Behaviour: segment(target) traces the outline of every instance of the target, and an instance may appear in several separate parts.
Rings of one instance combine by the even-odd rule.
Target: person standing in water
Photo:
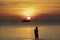
[[[38,32],[38,28],[37,25],[34,31],[35,36],[35,40],[39,40]]]

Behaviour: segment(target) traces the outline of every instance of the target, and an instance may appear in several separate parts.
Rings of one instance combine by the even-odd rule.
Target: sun
[[[31,17],[27,17],[27,20],[31,20]]]
[[[22,12],[22,15],[26,16],[30,16],[34,15],[35,11],[35,9],[31,8],[24,8]]]

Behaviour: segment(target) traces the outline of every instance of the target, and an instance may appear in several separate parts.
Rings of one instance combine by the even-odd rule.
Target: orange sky
[[[0,14],[6,14],[17,15],[21,15],[19,16],[24,15],[28,14],[29,15],[34,14],[32,15],[38,15],[36,14],[40,15],[38,14],[49,13],[60,13],[60,0],[0,0]],[[33,14],[32,11],[31,12],[32,13],[30,13],[29,9],[30,11],[30,9],[34,9],[32,10],[35,11]],[[24,11],[26,8],[29,12],[26,12],[25,13],[27,14],[25,14],[24,13]]]
[[[37,21],[54,21],[54,20],[59,22],[60,21],[60,0],[0,0],[0,21],[20,21],[20,20],[23,20],[21,19],[22,17],[21,17],[22,14],[23,16],[34,16],[33,18],[36,17],[34,20],[37,20]],[[37,17],[36,17],[37,16]]]

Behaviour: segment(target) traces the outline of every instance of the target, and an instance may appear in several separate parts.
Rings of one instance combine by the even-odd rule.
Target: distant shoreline
[[[0,22],[0,25],[28,25],[26,24],[33,25],[60,25],[60,22]]]

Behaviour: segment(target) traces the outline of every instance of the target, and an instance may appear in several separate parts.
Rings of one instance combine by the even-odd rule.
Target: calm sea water
[[[34,33],[35,25],[0,25],[0,40],[34,40]],[[60,25],[39,25],[38,28],[39,32],[39,36],[40,40],[60,40]]]

